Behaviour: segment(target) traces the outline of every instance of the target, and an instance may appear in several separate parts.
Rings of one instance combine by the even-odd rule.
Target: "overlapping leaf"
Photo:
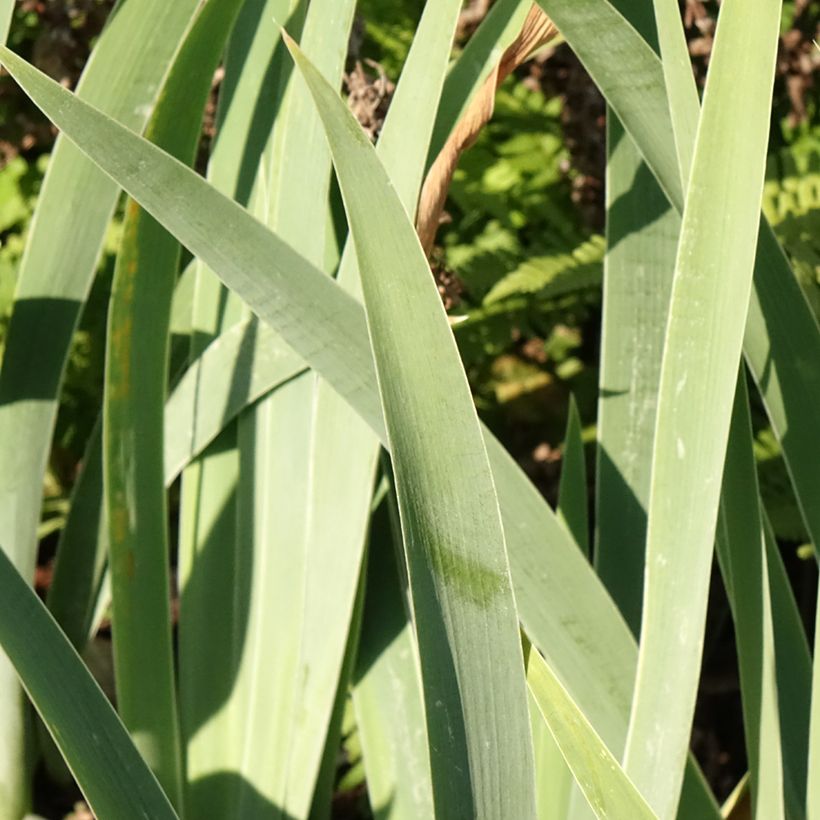
[[[497,500],[472,399],[445,314],[416,233],[369,141],[340,99],[292,43],[288,45],[307,82],[323,120],[340,183],[359,262],[370,333],[395,474],[416,631],[420,649],[436,811],[446,816],[476,813],[480,816],[534,817],[533,766],[518,627]],[[368,229],[377,214],[383,227],[379,235]]]
[[[648,515],[645,592],[638,672],[625,761],[626,769],[659,817],[672,818],[677,810],[697,688],[721,477],[730,422],[735,372],[741,351],[759,225],[777,42],[779,3],[773,0],[751,17],[738,2],[724,2],[710,68],[682,226],[661,371]]]

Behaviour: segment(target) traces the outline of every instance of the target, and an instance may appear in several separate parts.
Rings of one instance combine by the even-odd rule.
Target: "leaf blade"
[[[603,742],[537,651],[531,649],[528,661],[528,684],[540,711],[575,778],[595,815],[601,819],[627,817],[643,820],[650,820],[656,816]]]
[[[175,820],[176,815],[156,780],[141,758],[107,699],[51,616],[14,567],[4,551],[0,550],[0,586],[4,603],[0,617],[0,643],[15,667],[32,700],[69,765],[90,806],[100,816],[131,818],[155,817]],[[43,673],[44,664],[48,666],[48,674]]]
[[[109,563],[112,587],[113,643],[118,710],[176,807],[183,804],[182,759],[172,640],[170,556],[163,468],[162,435],[170,340],[171,305],[180,255],[179,243],[132,201],[126,211],[122,243],[115,268],[109,312],[103,418],[104,486],[109,527]],[[239,7],[238,1],[212,2],[203,5],[171,69],[147,133],[148,138],[188,164],[193,163],[200,134],[201,120],[223,47]]]
[[[644,610],[637,678],[625,758],[626,769],[660,818],[674,817],[679,799],[696,695],[721,474],[727,441],[735,373],[741,350],[759,226],[779,18],[779,2],[768,2],[753,19],[731,1],[722,5],[683,220],[661,372],[648,517]],[[703,411],[711,417],[708,433],[700,422]],[[662,708],[666,715],[662,732],[656,719]],[[698,515],[687,515],[685,509],[698,509]]]
[[[583,554],[589,558],[589,513],[588,509],[586,468],[581,423],[575,399],[571,395],[569,404],[568,417],[563,452],[557,515],[581,549]]]
[[[716,541],[718,559],[724,576],[735,626],[745,733],[755,817],[785,818],[784,797],[784,776],[781,747],[771,584],[768,570],[766,541],[752,443],[752,432],[744,374],[741,370],[732,415]],[[799,816],[799,804],[789,810]]]
[[[529,728],[520,644],[498,505],[472,399],[447,320],[418,238],[373,149],[347,109],[290,40],[289,47],[312,92],[328,135],[356,246],[398,491],[416,628],[420,643],[436,811],[448,816],[462,814],[469,805],[480,815],[534,817],[532,744],[527,742]],[[372,241],[367,227],[376,212],[391,232],[391,244]],[[457,472],[449,468],[455,456],[472,478],[470,495],[453,502],[459,496]],[[379,275],[393,265],[403,286],[401,294]],[[407,355],[422,329],[427,350]],[[430,350],[435,351],[436,381],[430,381]],[[495,742],[488,749],[484,739],[488,719]],[[511,780],[502,787],[497,778],[502,764]],[[429,389],[435,401],[425,398],[423,390]]]

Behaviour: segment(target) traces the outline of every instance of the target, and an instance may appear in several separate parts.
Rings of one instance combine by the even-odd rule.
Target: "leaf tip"
[[[295,59],[299,50],[299,46],[286,30],[283,25],[279,24],[274,17],[274,21],[279,29],[280,35],[285,45],[288,49],[292,57]]]

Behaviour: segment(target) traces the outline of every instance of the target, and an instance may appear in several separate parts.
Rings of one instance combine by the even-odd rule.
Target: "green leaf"
[[[572,818],[573,800],[579,799],[582,804],[581,809],[587,812],[591,811],[584,797],[577,796],[574,792],[575,782],[572,774],[530,691],[531,728],[533,737],[536,777],[536,800],[537,816],[544,819],[551,818]]]
[[[557,513],[559,519],[579,546],[584,555],[589,557],[589,512],[588,508],[586,468],[581,424],[575,399],[571,395],[569,404],[567,424],[563,450],[562,467],[559,489]]]
[[[119,713],[142,753],[177,807],[182,805],[182,766],[172,645],[170,559],[167,532],[167,509],[164,485],[162,435],[170,340],[171,305],[180,255],[180,244],[133,201],[127,208],[122,243],[116,265],[109,310],[103,428],[105,493],[109,534],[115,673]],[[200,135],[202,116],[227,36],[241,4],[236,0],[211,0],[203,6],[174,63],[146,135],[149,139],[189,165],[194,162]]]
[[[595,567],[636,636],[640,631],[643,588],[646,524],[657,399],[664,336],[681,218],[668,204],[654,178],[615,115],[611,112],[608,124],[607,205],[608,248],[605,262],[598,425]]]
[[[58,139],[48,165],[18,276],[13,315],[8,330],[0,383],[0,444],[4,465],[0,486],[0,539],[23,577],[33,577],[44,473],[56,414],[60,383],[75,325],[92,280],[105,232],[119,191],[117,186],[67,140]],[[199,3],[195,0],[168,3],[163,0],[138,0],[122,5],[111,18],[92,53],[76,92],[130,128],[141,130],[147,122],[167,72]],[[19,687],[12,670],[0,659],[0,723],[4,727],[0,760],[0,787],[7,792],[2,802],[10,817],[22,813],[27,802],[25,760],[21,747],[24,728],[19,696],[12,693]]]
[[[780,741],[783,755],[784,787],[787,810],[790,818],[804,818],[807,789],[809,728],[807,719],[811,704],[812,668],[811,655],[802,620],[771,525],[763,514],[775,644],[775,659],[777,667],[777,687],[779,699]]]
[[[489,465],[469,388],[438,292],[412,224],[372,146],[344,104],[290,40],[288,45],[313,95],[328,136],[359,261],[369,327],[395,473],[416,630],[420,649],[436,812],[448,817],[460,815],[534,817],[533,765],[522,658],[501,520]],[[391,241],[385,242],[369,229],[376,215]],[[484,742],[490,724],[494,743]]]
[[[753,759],[757,815],[774,816],[782,814],[783,790],[789,817],[803,817],[803,797],[805,793],[806,745],[805,733],[811,671],[803,631],[780,557],[769,531],[764,535],[770,565],[768,575],[763,567],[763,602],[756,606],[753,575],[749,580],[749,565],[759,569],[759,562],[739,556],[735,563],[746,582],[736,596],[728,589],[735,608],[744,607],[742,618],[735,615],[740,657],[747,744]],[[667,88],[671,107],[682,177],[686,182],[691,168],[691,152],[687,153],[687,145],[694,145],[694,129],[699,105],[679,11],[674,3],[655,0]],[[779,650],[776,654],[778,685],[785,687],[780,699],[780,719],[783,724],[783,767],[777,753],[781,738],[776,734],[777,716],[766,722],[758,719],[758,713],[767,714],[771,709],[760,709],[763,694],[771,697],[770,669],[765,669],[760,637],[754,633],[755,624],[763,633],[770,627],[771,615],[767,601],[769,576]],[[735,527],[725,527],[726,538],[717,537],[718,557],[725,556],[721,565],[726,569],[730,560],[726,541],[734,531],[732,543],[736,546],[744,521],[738,514]],[[728,474],[723,496],[733,492],[733,484]],[[761,762],[760,755],[771,755],[772,749],[776,755]],[[769,654],[774,650],[768,643],[764,643]],[[763,737],[769,726],[769,734],[774,737]],[[758,495],[753,486],[751,495]]]
[[[387,507],[393,500],[386,497],[374,512],[369,543],[365,607],[352,696],[363,753],[370,806],[377,820],[424,820],[434,817],[429,755],[418,666],[418,651],[412,627],[406,612],[405,593],[401,586],[396,562],[401,550],[400,534],[393,531]]]
[[[625,760],[626,769],[660,818],[674,817],[679,800],[699,674],[714,534],[733,395],[734,376],[740,356],[759,224],[774,74],[780,4],[771,0],[750,17],[735,0],[727,0],[722,7],[704,102],[681,233],[661,372],[647,529],[647,567],[638,671]]]
[[[310,667],[311,675],[298,697],[314,704],[317,718],[321,722],[324,693],[339,688],[343,697],[347,687],[346,671],[339,677],[346,627],[351,621],[351,605],[360,566],[371,499],[374,467],[381,444],[371,430],[324,380],[315,379],[312,406],[314,417],[311,446],[308,454],[311,486],[307,502],[308,520],[305,627],[299,669]],[[425,7],[377,147],[405,208],[411,213],[417,199],[424,168],[424,158],[462,4],[456,0],[449,0]],[[316,129],[319,144],[311,150],[304,145],[305,127],[294,128],[294,136],[306,150],[303,161],[313,168],[321,151],[327,152],[327,142],[316,109],[305,88],[303,96],[313,116],[309,120]],[[348,240],[337,277],[340,286],[354,294],[360,293],[360,275],[352,241]],[[289,751],[293,773],[309,770],[298,748],[300,735],[307,739],[302,745],[314,744],[318,729],[304,722]],[[305,186],[308,174],[293,168],[292,182],[283,186],[286,197],[294,186]],[[303,40],[307,48],[311,13],[323,16],[319,5],[311,7]],[[304,221],[307,207],[295,208],[289,200],[286,210]],[[301,248],[306,251],[316,244],[316,236],[305,234]],[[347,37],[339,42],[341,56],[346,52]],[[325,49],[314,42],[313,53],[321,55]],[[332,720],[326,746],[332,743],[334,726]],[[335,744],[327,749],[335,762]],[[348,644],[357,637],[352,632]]]
[[[662,60],[667,96],[669,102],[682,185],[685,190],[688,183],[692,164],[700,106],[689,52],[679,6],[675,0],[653,0],[657,25],[660,54]]]
[[[0,3],[0,43],[5,44],[7,39],[15,6],[15,0],[3,0]]]
[[[670,201],[677,206],[682,205],[683,198],[669,106],[666,97],[662,64],[653,50],[634,28],[608,0],[538,0],[539,4],[554,22],[585,67],[607,101],[634,141]]]
[[[20,678],[30,698],[50,732],[96,816],[137,820],[147,817],[172,820],[176,815],[162,790],[132,743],[115,712],[71,645],[44,606],[17,571],[5,553],[0,548],[0,594],[3,604],[0,614],[0,644]]]
[[[371,431],[315,373],[306,373],[276,391],[239,418],[238,437],[241,468],[237,494],[239,512],[237,534],[241,554],[250,556],[248,571],[253,587],[245,650],[232,695],[242,697],[243,690],[251,710],[267,716],[234,748],[234,758],[257,789],[285,813],[301,818],[309,813],[332,719],[347,646],[359,578],[378,448]],[[279,43],[284,74],[288,79],[259,172],[261,195],[253,207],[262,219],[318,267],[324,266],[330,239],[327,212],[332,165],[321,123],[307,89]],[[354,8],[352,0],[313,0],[308,7],[301,38],[330,84],[340,86]],[[223,585],[215,578],[205,585],[213,591]],[[228,586],[224,591],[229,601],[236,593]],[[287,631],[279,627],[286,620],[291,624]]]
[[[107,565],[108,547],[108,531],[103,508],[102,439],[101,420],[97,420],[83,456],[82,467],[74,487],[67,521],[59,541],[52,580],[47,593],[46,603],[51,613],[76,650],[82,652],[91,636],[96,605],[99,598]]]
[[[164,429],[165,454],[164,471],[166,484],[170,484],[189,463],[245,408],[267,393],[305,371],[307,366],[291,349],[278,344],[279,336],[268,326],[252,319],[237,323],[215,339],[185,372],[166,402]]]
[[[558,817],[575,818],[588,816],[589,809],[585,799],[581,802],[573,787],[573,776],[550,730],[545,723],[530,689],[532,727],[536,769],[536,795],[538,814],[541,818]],[[581,424],[574,395],[570,395],[557,509],[557,517],[588,560],[589,558],[589,517],[586,468]]]
[[[657,396],[664,335],[681,219],[670,206],[634,143],[613,111],[607,110],[606,247],[597,428],[595,567],[636,636],[640,633],[645,551],[646,525]],[[617,5],[650,45],[656,42],[655,13],[646,5],[625,1]]]
[[[527,676],[529,687],[541,713],[586,799],[598,818],[630,818],[650,820],[656,817],[610,751],[536,649],[529,652]]]
[[[291,630],[276,629],[283,616],[273,609],[282,597],[265,568],[276,569],[281,552],[256,543],[253,495],[242,491],[258,480],[259,506],[267,503],[266,455],[259,435],[259,465],[253,450],[257,445],[251,424],[231,425],[183,475],[180,537],[181,599],[179,627],[181,704],[186,747],[188,811],[194,815],[242,815],[251,809],[270,812],[288,773],[274,741],[287,742],[287,727],[277,724],[273,706],[279,697],[287,709],[289,702],[271,674],[271,665],[285,677],[289,669],[279,656],[277,637],[290,638]],[[244,4],[229,43],[217,118],[217,132],[207,176],[221,190],[260,210],[269,200],[266,152],[274,122],[287,121],[287,107],[283,98],[288,71],[286,50],[277,46],[273,14],[287,13],[297,4],[289,0]],[[247,307],[225,289],[213,273],[200,265],[197,270],[193,347],[198,352],[210,338],[247,316]],[[281,499],[291,503],[305,469],[298,454],[294,461],[292,494],[282,487]],[[240,391],[247,385],[247,374],[230,361],[226,374]],[[206,414],[213,397],[196,391],[193,418]],[[240,735],[235,727],[244,725],[250,712],[263,716]],[[284,421],[279,429],[291,431],[294,439],[305,427],[306,416],[297,428]],[[254,351],[257,320],[248,325],[248,350]],[[241,470],[242,444],[248,457],[246,470]],[[302,584],[294,572],[292,591],[297,592]],[[213,608],[220,610],[219,626],[213,625]],[[277,102],[260,107],[261,97]],[[255,421],[255,407],[244,415]],[[294,503],[293,519],[299,516],[299,505]],[[285,402],[292,391],[284,389]],[[304,8],[296,12],[301,22]],[[271,502],[273,516],[280,518]]]
[[[254,561],[261,557],[239,548],[237,533],[239,510],[237,486],[240,468],[236,424],[229,425],[182,475],[179,565],[181,603],[178,628],[180,699],[186,758],[186,804],[191,815],[236,815],[254,804],[259,812],[269,807],[268,794],[257,791],[259,769],[267,764],[257,753],[243,755],[235,728],[246,723],[256,666],[266,636],[250,627],[250,605],[263,606],[270,596],[250,598]],[[215,186],[245,205],[260,197],[258,169],[281,98],[287,59],[285,48],[277,48],[273,16],[294,5],[287,0],[243,4],[228,45],[217,113],[217,133],[208,167],[208,177]],[[216,336],[248,318],[248,309],[236,295],[228,292],[214,274],[197,261],[191,352],[196,356]],[[224,376],[233,381],[229,389],[243,393],[248,381],[244,357],[259,350],[256,320],[247,326],[238,361],[226,360]],[[192,420],[222,411],[221,397],[197,389],[192,395]],[[212,617],[215,601],[222,615],[216,623]],[[257,735],[248,735],[248,748],[255,747]],[[259,720],[252,728],[262,730],[268,725]],[[260,105],[260,98],[278,103]]]
[[[775,641],[763,517],[760,507],[745,375],[741,372],[734,404],[726,461],[716,544],[735,625],[746,742],[755,817],[784,818],[784,796],[775,654]],[[800,816],[800,803],[789,811],[790,816]]]

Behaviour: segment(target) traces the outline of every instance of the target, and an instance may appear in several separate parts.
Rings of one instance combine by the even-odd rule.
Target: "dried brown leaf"
[[[558,30],[538,5],[534,4],[527,17],[519,35],[507,49],[474,98],[451,134],[428,173],[421,194],[416,227],[423,246],[428,256],[432,248],[449,188],[461,154],[474,143],[480,132],[493,115],[496,92],[503,81],[537,50],[555,37]]]

